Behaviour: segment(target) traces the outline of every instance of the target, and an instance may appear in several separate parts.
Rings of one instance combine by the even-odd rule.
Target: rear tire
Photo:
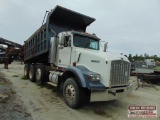
[[[36,65],[31,65],[29,69],[29,79],[31,82],[35,82],[35,75],[36,69]]]
[[[84,95],[83,89],[77,84],[76,79],[75,77],[70,77],[72,78],[68,78],[65,82],[63,88],[63,95],[65,103],[71,108],[75,109],[81,106],[84,102],[84,100],[83,102],[85,96]]]
[[[24,77],[29,78],[29,64],[25,64],[24,69]]]
[[[35,73],[36,79],[36,81],[38,85],[41,85],[45,83],[46,71],[45,66],[43,65],[37,65],[36,70],[36,75]]]

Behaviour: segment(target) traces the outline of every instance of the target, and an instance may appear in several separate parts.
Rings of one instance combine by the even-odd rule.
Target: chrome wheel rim
[[[41,69],[39,67],[36,72],[36,76],[37,80],[40,80],[41,75],[42,73],[41,74]]]
[[[33,77],[32,70],[30,70],[29,73],[29,78],[31,79]]]
[[[69,102],[73,102],[74,101],[76,96],[75,97],[76,92],[75,94],[75,89],[72,85],[68,85],[66,88],[66,97]]]
[[[27,75],[27,71],[25,67],[24,72],[25,77]]]

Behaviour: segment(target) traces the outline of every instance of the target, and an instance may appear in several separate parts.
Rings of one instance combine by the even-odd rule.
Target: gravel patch
[[[31,114],[27,112],[27,111],[24,106],[22,101],[20,100],[15,91],[13,87],[11,82],[9,80],[5,79],[5,75],[0,72],[0,119],[3,120],[32,120]]]

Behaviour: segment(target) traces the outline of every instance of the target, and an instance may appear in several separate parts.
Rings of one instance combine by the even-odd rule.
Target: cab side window
[[[71,47],[71,37],[70,36],[66,36],[64,42],[64,47]]]

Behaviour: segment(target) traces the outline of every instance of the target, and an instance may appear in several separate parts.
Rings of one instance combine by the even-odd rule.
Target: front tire
[[[70,77],[72,78],[68,78],[65,82],[63,88],[63,95],[65,103],[71,108],[75,109],[76,108],[80,107],[83,103],[83,101],[82,101],[84,97],[83,93],[82,88],[80,88],[76,81],[76,78],[74,77]]]
[[[36,68],[36,76],[35,74],[36,78],[36,81],[38,85],[41,85],[45,83],[46,70],[44,65],[38,65]]]

